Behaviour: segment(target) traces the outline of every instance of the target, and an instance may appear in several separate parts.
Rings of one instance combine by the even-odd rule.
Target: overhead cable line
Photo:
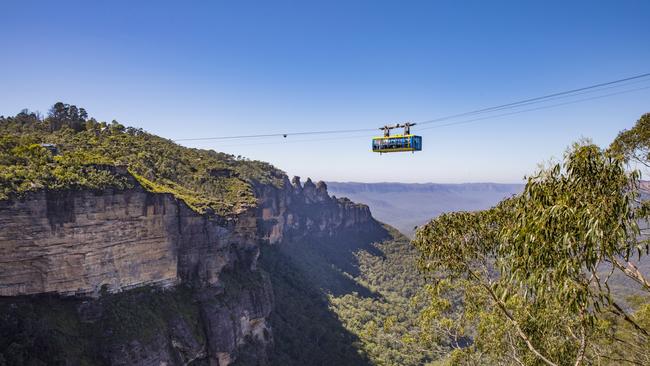
[[[280,140],[252,143],[246,143],[223,145],[219,145],[219,148],[234,147],[251,146],[270,145],[287,144],[291,144],[311,142],[316,142],[331,141],[335,140],[337,141],[357,139],[363,139],[367,138],[367,134],[357,134],[355,135],[351,135],[339,137],[330,137],[320,138],[289,140],[284,139]]]
[[[373,128],[371,129],[361,129],[341,130],[319,131],[296,132],[292,133],[281,133],[265,134],[249,135],[227,136],[212,137],[196,138],[192,138],[176,139],[172,141],[176,142],[181,141],[189,141],[212,140],[217,140],[240,139],[254,138],[275,137],[282,137],[304,135],[312,135],[333,134],[352,133],[359,132],[363,132],[374,131],[377,129]]]
[[[521,113],[552,108],[570,104],[573,104],[603,98],[633,92],[643,90],[650,89],[650,86],[635,88],[617,92],[580,99],[566,102],[553,104],[506,113],[471,119],[453,122],[421,128],[419,130],[425,130],[446,127],[456,125],[465,124],[478,121],[512,115]]]
[[[467,124],[480,121],[518,114],[539,110],[548,109],[559,107],[566,105],[579,103],[633,92],[650,89],[650,86],[645,86],[606,94],[559,103],[521,110],[482,117],[465,120],[451,122],[443,124],[424,127],[418,130],[426,130],[458,125]],[[353,135],[355,136],[335,137],[313,139],[295,140],[285,141],[287,140],[247,144],[227,145],[220,145],[220,147],[230,147],[249,146],[268,145],[285,144],[311,142],[363,138],[368,137],[365,135]]]
[[[537,97],[525,99],[523,100],[451,115],[429,120],[417,122],[418,125],[437,123],[457,118],[494,112],[518,108],[528,105],[536,104],[554,100],[573,97],[579,95],[601,91],[614,88],[621,87],[648,80],[638,80],[650,77],[650,73],[645,73],[630,77],[583,87],[566,91],[558,92]],[[364,129],[330,130],[320,131],[308,131],[288,133],[278,133],[226,136],[175,139],[174,142],[187,141],[223,140],[240,139],[274,137],[281,137],[309,135],[343,134],[350,133],[376,131],[376,128],[366,128]],[[587,98],[584,100],[589,100],[644,89],[646,88],[640,88],[622,92]],[[435,127],[440,127],[457,124],[468,123],[466,120],[457,122],[438,125]],[[510,112],[502,115],[509,115],[525,111]],[[526,111],[542,109],[546,107],[540,107],[527,110]],[[635,82],[619,85],[617,85],[635,80]],[[487,119],[493,117],[488,116],[479,119]],[[572,102],[558,104],[560,105],[571,104]]]

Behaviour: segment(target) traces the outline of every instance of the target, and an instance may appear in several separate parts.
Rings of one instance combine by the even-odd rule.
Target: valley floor
[[[449,350],[443,343],[422,345],[418,340],[418,320],[423,304],[414,301],[423,288],[425,279],[416,271],[417,253],[407,238],[388,226],[383,239],[355,237],[331,241],[314,241],[290,243],[265,248],[261,257],[261,265],[269,273],[274,290],[276,302],[271,318],[275,346],[271,360],[274,365],[421,365],[431,363],[443,357]]]

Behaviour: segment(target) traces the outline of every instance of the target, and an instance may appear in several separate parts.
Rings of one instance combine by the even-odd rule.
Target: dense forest
[[[286,243],[277,248],[266,248],[261,257],[263,268],[270,273],[276,297],[276,310],[271,318],[276,346],[274,350],[273,361],[276,365],[410,365],[436,364],[450,351],[453,340],[436,322],[430,322],[426,329],[420,326],[420,313],[426,306],[425,288],[426,280],[416,269],[417,252],[406,237],[390,227],[386,227],[385,237],[342,237],[334,241],[317,241]]]

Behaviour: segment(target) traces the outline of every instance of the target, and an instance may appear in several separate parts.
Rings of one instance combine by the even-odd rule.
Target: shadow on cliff
[[[359,338],[346,330],[337,316],[330,308],[327,294],[341,296],[354,293],[364,297],[375,297],[379,296],[360,284],[353,277],[360,275],[359,264],[355,253],[363,249],[382,258],[383,254],[373,243],[389,237],[388,231],[378,225],[376,229],[369,233],[344,233],[333,239],[322,239],[306,238],[263,248],[260,263],[270,276],[274,292],[275,304],[270,319],[273,330],[275,344],[271,358],[271,365],[371,365],[370,361],[358,351]]]
[[[385,257],[384,253],[372,244],[387,238],[388,234],[384,229],[379,227],[376,232],[370,234],[350,233],[331,239],[306,239],[280,244],[278,250],[291,259],[291,263],[302,272],[312,285],[323,293],[330,294],[338,297],[350,293],[355,292],[364,297],[375,297],[380,296],[353,279],[361,274],[356,253],[363,250],[381,258]]]
[[[172,352],[172,339],[186,350],[202,350],[199,340],[203,342],[198,306],[190,289],[180,286],[173,289],[165,290],[149,287],[143,287],[115,294],[106,294],[98,299],[75,297],[65,297],[52,294],[44,294],[15,297],[0,297],[0,365],[88,365],[143,364],[147,361],[151,364],[184,364],[186,360]]]

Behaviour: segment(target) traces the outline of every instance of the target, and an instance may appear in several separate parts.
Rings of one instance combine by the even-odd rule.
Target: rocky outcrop
[[[44,293],[56,293],[66,295],[97,295],[102,289],[111,292],[152,284],[167,286],[183,283],[194,286],[217,285],[222,270],[237,267],[255,269],[260,242],[278,243],[283,240],[308,236],[323,237],[341,235],[347,230],[370,231],[377,226],[367,206],[353,203],[347,199],[330,197],[324,182],[313,183],[309,178],[302,187],[299,177],[294,177],[293,184],[286,179],[281,189],[270,185],[257,185],[258,207],[231,218],[198,214],[172,195],[150,193],[137,185],[131,190],[94,192],[90,191],[36,192],[20,200],[0,201],[0,297]]]
[[[236,360],[249,359],[250,363],[264,365],[266,350],[272,343],[272,332],[266,321],[274,302],[270,282],[257,267],[260,245],[310,237],[319,238],[339,236],[351,231],[362,232],[376,230],[379,224],[373,219],[367,206],[328,196],[326,183],[308,180],[302,185],[296,176],[291,183],[285,175],[282,187],[254,183],[258,205],[233,217],[198,214],[172,195],[148,192],[129,176],[134,188],[127,190],[36,192],[16,200],[0,201],[0,296],[9,297],[44,294],[70,297],[77,315],[103,332],[116,333],[108,329],[101,329],[107,310],[102,294],[123,292],[128,297],[131,289],[147,286],[174,291],[178,286],[191,289],[191,304],[198,307],[196,317],[183,318],[172,317],[156,322],[161,330],[148,340],[128,339],[100,346],[105,362],[112,365],[167,364],[184,364],[201,359],[212,365],[227,366]],[[201,334],[192,334],[188,321],[200,318]]]
[[[256,186],[258,201],[259,236],[271,244],[279,243],[284,240],[294,240],[306,237],[324,238],[344,235],[350,230],[359,233],[370,232],[379,228],[379,223],[373,219],[368,206],[355,203],[345,198],[329,197],[326,184],[322,181],[315,184],[309,178],[302,186],[299,177],[293,177],[291,184],[286,178],[282,188],[278,188],[264,185]]]

